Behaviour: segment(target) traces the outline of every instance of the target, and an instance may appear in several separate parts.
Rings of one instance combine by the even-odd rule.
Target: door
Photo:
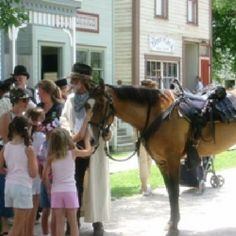
[[[41,79],[47,79],[55,81],[56,80],[61,77],[61,65],[60,67],[61,59],[61,49],[60,47],[46,46],[42,46],[41,49]]]
[[[201,59],[201,78],[204,86],[208,85],[210,82],[210,78],[209,73],[210,75],[209,67],[210,69],[209,64],[209,59]]]

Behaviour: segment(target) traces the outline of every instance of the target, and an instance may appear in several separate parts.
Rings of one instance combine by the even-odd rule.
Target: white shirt
[[[23,143],[19,144],[13,144],[9,141],[4,147],[4,157],[7,167],[6,184],[9,183],[17,184],[22,185],[29,188],[32,188],[32,179],[29,174],[28,165],[28,158],[26,155],[25,150],[26,146]]]

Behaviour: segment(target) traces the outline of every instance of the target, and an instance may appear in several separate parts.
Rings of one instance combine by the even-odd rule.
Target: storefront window
[[[84,63],[82,64],[87,64],[88,60],[88,51],[77,51],[77,62]]]
[[[159,88],[169,88],[172,82],[176,77],[178,80],[178,63],[176,62],[167,62],[151,60],[147,60],[149,61],[146,61],[146,79],[151,79],[157,81]]]
[[[169,88],[171,83],[172,83],[173,79],[177,78],[177,64],[175,63],[167,62],[163,62],[163,80],[164,88]]]
[[[80,49],[78,50],[77,51],[77,62],[78,62],[90,65],[92,67],[93,71],[93,78],[96,82],[97,81],[100,79],[104,79],[104,53],[101,49],[101,51],[96,51],[92,49]]]

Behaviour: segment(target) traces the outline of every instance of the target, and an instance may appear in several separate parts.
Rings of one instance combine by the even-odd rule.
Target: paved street
[[[235,216],[236,208],[236,190],[235,186],[236,178],[236,168],[219,173],[225,177],[225,183],[223,187],[219,189],[213,189],[207,181],[207,187],[203,195],[197,195],[195,191],[192,189],[181,187],[180,201],[181,215],[181,220],[179,226],[180,232],[179,236],[236,236],[236,230]],[[160,188],[155,190],[151,197],[144,197],[140,195],[113,201],[112,204],[112,213],[110,222],[106,223],[105,226],[106,231],[105,236],[164,236],[165,234],[164,228],[169,216],[169,206],[166,192],[164,188]],[[81,229],[81,236],[88,236],[92,235],[92,229],[90,224],[84,224],[83,222]],[[38,235],[40,235],[38,225],[37,227]]]

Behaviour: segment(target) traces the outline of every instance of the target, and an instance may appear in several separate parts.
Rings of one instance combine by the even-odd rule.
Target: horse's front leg
[[[164,161],[162,163],[158,163],[160,169],[165,183],[166,188],[168,192],[169,199],[170,205],[170,219],[168,223],[168,232],[170,232],[172,236],[174,232],[178,233],[178,223],[180,219],[179,204],[179,171],[180,165],[178,160],[172,159],[171,158],[171,163]]]

